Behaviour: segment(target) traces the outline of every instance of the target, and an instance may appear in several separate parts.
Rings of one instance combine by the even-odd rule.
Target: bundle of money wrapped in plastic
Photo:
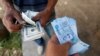
[[[21,33],[23,41],[29,41],[37,39],[43,37],[45,34],[44,29],[41,25],[40,22],[34,22],[32,19],[32,17],[36,16],[38,13],[39,12],[35,12],[33,11],[27,10],[24,14],[22,11],[22,17],[27,23],[28,24],[24,25],[21,31]]]
[[[72,18],[68,17],[64,16],[66,17],[58,18],[52,22],[51,23],[53,27],[55,34],[56,34],[60,44],[63,44],[67,42],[71,42],[72,44],[72,46],[69,51],[69,55],[71,55],[77,53],[84,53],[87,49],[88,51],[89,45],[85,43],[79,39],[77,31],[76,20]]]

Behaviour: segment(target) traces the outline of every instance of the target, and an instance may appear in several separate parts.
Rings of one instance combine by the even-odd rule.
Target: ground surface
[[[100,5],[99,7],[100,3],[100,0],[59,0],[59,1],[56,7],[57,17],[66,16],[72,17],[76,19],[77,20],[78,32],[81,39],[82,40],[87,43],[91,45],[90,49],[84,54],[80,56],[100,56],[100,18],[99,20],[100,16],[100,10],[99,12],[100,8]],[[27,52],[32,51],[30,52],[31,54],[33,49],[31,45],[32,43],[33,45],[32,41],[29,45],[29,43],[25,43],[24,48],[26,48],[28,49],[24,51]],[[30,47],[32,48],[29,48]]]

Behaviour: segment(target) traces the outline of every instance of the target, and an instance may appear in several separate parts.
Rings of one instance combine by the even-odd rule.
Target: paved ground
[[[37,49],[36,45],[33,41],[29,41],[27,42],[23,42],[22,46],[23,46],[22,50],[23,48],[23,56],[38,56],[37,53]]]

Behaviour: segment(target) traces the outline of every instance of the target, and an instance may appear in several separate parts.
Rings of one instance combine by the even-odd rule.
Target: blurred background
[[[75,18],[77,21],[78,31],[80,39],[87,43],[91,45],[90,49],[85,53],[80,56],[100,56],[100,0],[57,0],[59,1],[56,6],[56,16],[57,14],[56,18],[57,17],[67,16]],[[16,56],[19,56],[17,55],[21,56],[21,43],[20,45],[21,41],[20,38],[19,38],[16,36],[20,34],[14,35],[15,34],[9,36],[15,36],[12,38],[8,37],[10,33],[8,33],[4,26],[3,27],[1,20],[0,22],[0,56],[8,56],[5,54],[16,54]],[[4,11],[3,12],[2,8],[0,8],[0,18],[2,19]]]

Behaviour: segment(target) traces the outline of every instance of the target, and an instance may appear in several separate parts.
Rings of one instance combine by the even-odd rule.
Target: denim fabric
[[[40,46],[46,45],[45,44],[45,40],[42,38],[38,38],[40,39],[33,40]]]

